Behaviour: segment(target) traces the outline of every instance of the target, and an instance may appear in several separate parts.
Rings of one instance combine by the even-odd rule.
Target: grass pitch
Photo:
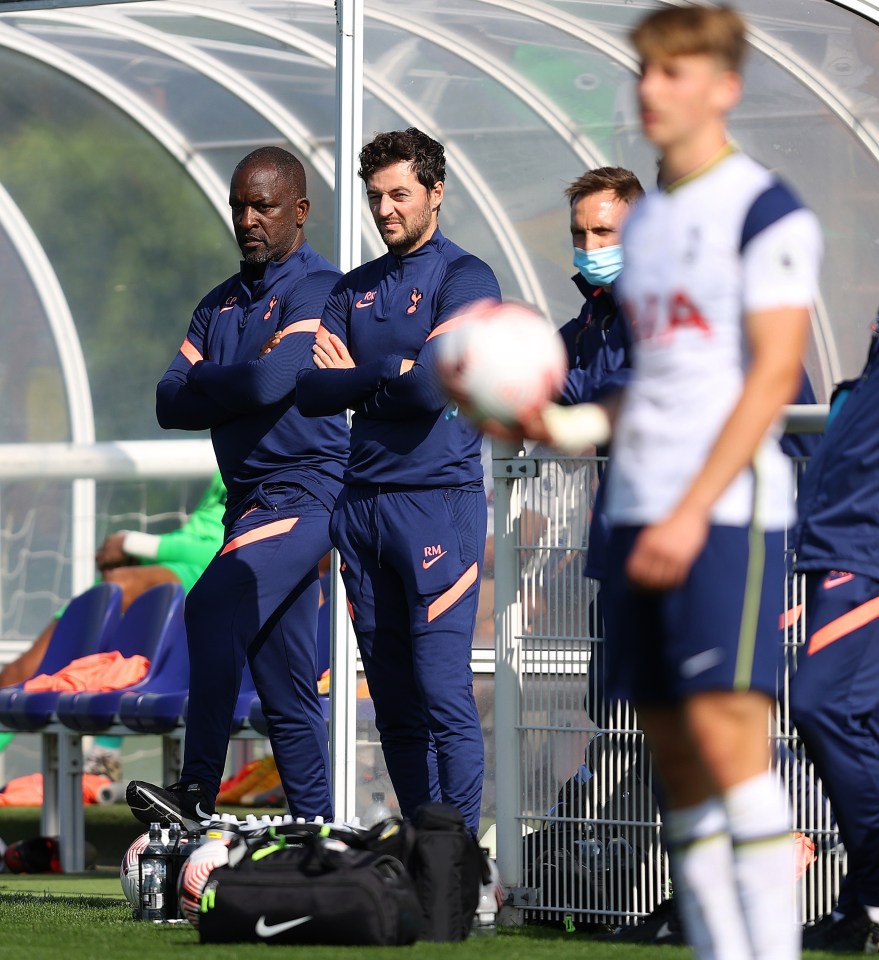
[[[161,955],[162,960],[265,960],[274,954],[320,960],[351,960],[362,956],[370,960],[398,960],[402,956],[417,960],[539,960],[647,960],[658,955],[661,960],[684,960],[691,955],[687,948],[606,943],[582,933],[568,934],[560,929],[531,926],[500,929],[496,938],[470,940],[457,944],[417,943],[408,947],[275,947],[265,944],[200,945],[197,931],[187,925],[159,925],[131,920],[131,909],[122,896],[117,873],[99,869],[83,875],[45,875],[35,876],[0,874],[0,956],[28,960],[140,960]],[[805,955],[812,960],[832,960],[840,955],[814,952]]]
[[[294,955],[312,960],[349,960],[363,956],[370,960],[398,960],[402,956],[417,960],[560,960],[647,960],[658,955],[661,960],[684,960],[691,955],[687,948],[607,943],[583,933],[566,934],[563,929],[532,926],[499,929],[497,938],[469,940],[458,944],[417,943],[409,947],[273,947],[267,944],[200,945],[197,931],[187,924],[159,925],[133,920],[131,908],[123,896],[118,875],[119,864],[127,847],[143,830],[125,806],[86,808],[86,836],[98,851],[98,869],[77,875],[16,875],[0,872],[0,956],[25,960],[142,960],[159,956],[164,960],[252,960]],[[39,835],[39,808],[0,808],[0,834],[7,842]],[[840,954],[807,953],[808,960],[832,960]]]
[[[274,953],[280,957],[295,954],[310,960],[349,960],[362,956],[375,960],[399,960],[401,955],[417,960],[495,960],[645,960],[655,948],[601,943],[579,934],[569,935],[560,930],[532,927],[499,930],[497,938],[472,940],[457,944],[417,943],[408,947],[274,947],[264,944],[199,945],[197,931],[187,925],[159,925],[131,920],[131,908],[122,897],[118,878],[101,871],[83,875],[57,876],[0,876],[0,922],[3,931],[0,955],[35,960],[138,960],[159,955],[165,960],[265,960]],[[661,949],[664,960],[683,960],[689,952],[682,948],[665,947]]]

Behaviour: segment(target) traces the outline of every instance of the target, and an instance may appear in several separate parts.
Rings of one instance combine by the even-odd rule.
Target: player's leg
[[[34,641],[30,647],[17,658],[4,666],[0,670],[0,688],[20,683],[34,676],[45,654],[55,630],[57,619],[53,619],[43,630]]]
[[[225,543],[186,598],[185,619],[190,660],[190,688],[181,783],[200,782],[213,798],[216,794],[224,769],[235,703],[239,692],[248,647],[295,584],[286,578],[284,595],[277,579],[264,577],[284,548],[285,538],[293,532],[299,519],[292,508],[280,512],[278,505],[285,497],[278,484],[263,484],[227,525]],[[284,579],[285,571],[279,565],[275,572]]]
[[[196,782],[202,784],[212,798],[217,794],[225,765],[235,703],[239,692],[246,656],[246,637],[232,627],[241,599],[253,590],[253,572],[235,556],[218,554],[187,597],[185,607],[185,622],[190,664],[189,691],[181,783]],[[255,634],[259,626],[254,615],[249,625]]]
[[[155,586],[166,583],[181,583],[181,579],[173,569],[160,564],[147,564],[116,567],[108,569],[102,574],[103,580],[117,584],[122,589],[122,609],[124,613],[132,602],[148,590]]]
[[[349,609],[376,715],[376,722],[388,771],[403,815],[410,818],[417,807],[423,803],[440,801],[435,746],[431,737],[424,705],[414,676],[409,631],[409,612],[403,584],[391,564],[386,533],[377,528],[378,497],[353,488],[346,488],[338,499],[331,523],[331,537],[338,550]]]
[[[782,653],[779,614],[784,591],[783,534],[715,526],[684,587],[670,596],[668,615],[673,631],[672,655],[690,737],[723,805],[732,844],[736,895],[754,957],[795,958],[799,951],[799,927],[796,918],[793,848],[790,832],[790,812],[786,796],[771,767],[770,722]]]
[[[799,655],[791,691],[791,716],[828,793],[847,853],[847,877],[874,924],[879,922],[879,600],[879,583],[869,578],[845,572],[835,571],[809,577],[806,602],[808,638]]]
[[[167,568],[159,565],[152,565],[144,567],[139,566],[115,568],[105,572],[102,579],[116,583],[122,588],[122,610],[126,609],[134,599],[150,587],[164,582],[181,582],[176,574]],[[37,637],[29,648],[17,658],[0,668],[0,687],[12,685],[28,679],[36,673],[48,647],[55,629],[59,612]]]
[[[689,943],[698,957],[722,960],[738,960],[752,956],[744,917],[737,900],[734,857],[727,814],[716,785],[700,759],[684,710],[680,707],[639,707],[638,715],[663,791],[663,828],[671,862],[674,895]]]
[[[329,548],[328,529],[329,514],[323,505],[302,490],[299,495],[291,494],[292,503],[277,503],[279,516],[292,512],[297,518],[296,526],[278,540],[277,549],[259,563],[257,579],[257,604],[261,611],[262,627],[247,649],[251,669],[269,729],[273,753],[292,815],[313,819],[318,815],[332,820],[333,810],[329,778],[328,732],[317,692],[317,631],[319,596],[318,564]]]
[[[606,575],[602,587],[607,638],[607,694],[635,703],[663,794],[664,837],[669,849],[675,896],[688,940],[700,957],[737,958],[749,956],[748,940],[735,885],[733,853],[726,812],[714,781],[700,759],[684,714],[673,631],[681,628],[675,613],[684,608],[673,594],[635,590],[625,575],[626,560],[640,531],[639,527],[615,528],[608,544]],[[698,645],[691,655],[699,656]]]
[[[794,882],[795,872],[789,808],[786,797],[771,767],[768,733],[772,703],[767,694],[752,692],[709,693],[694,696],[687,701],[687,722],[697,750],[715,783],[726,814],[732,846],[735,883],[754,957],[796,957],[799,949]]]
[[[485,541],[486,515],[484,490],[438,489],[385,495],[383,499],[384,520],[394,552],[394,563],[404,582],[409,604],[412,654],[415,677],[427,711],[430,730],[436,746],[441,799],[459,809],[474,834],[478,831],[484,770],[484,747],[481,726],[473,692],[473,679],[470,665]]]

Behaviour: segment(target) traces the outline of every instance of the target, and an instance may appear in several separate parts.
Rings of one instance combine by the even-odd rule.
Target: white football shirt
[[[703,464],[740,394],[749,360],[743,318],[750,312],[790,306],[811,306],[815,297],[822,244],[818,221],[774,175],[747,156],[734,152],[693,178],[666,190],[651,191],[629,216],[623,234],[625,268],[618,282],[633,341],[633,371],[615,427],[609,476],[608,515],[614,525],[645,524],[664,518],[676,506]],[[753,519],[764,529],[782,529],[794,519],[790,462],[779,449],[777,424],[761,445],[750,468],[742,471],[713,506],[712,523],[747,527]]]

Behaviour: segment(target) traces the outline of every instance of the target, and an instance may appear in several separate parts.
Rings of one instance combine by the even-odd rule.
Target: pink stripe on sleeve
[[[193,365],[197,362],[203,360],[203,356],[187,337],[183,342],[180,348],[180,351],[187,360]]]

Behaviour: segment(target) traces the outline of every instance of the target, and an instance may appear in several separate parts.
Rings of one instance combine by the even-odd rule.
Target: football
[[[233,841],[229,839],[209,839],[196,846],[181,868],[178,880],[178,897],[181,916],[186,918],[193,927],[198,928],[201,908],[201,900],[211,872],[216,868],[229,863],[229,847]]]
[[[143,833],[131,843],[124,856],[120,868],[120,880],[124,895],[133,908],[140,909],[140,900],[138,862],[139,854],[145,850],[149,840],[149,833]]]
[[[513,426],[557,397],[563,387],[567,371],[566,353],[561,339],[550,321],[531,305],[519,302],[503,302],[484,300],[476,302],[448,321],[447,331],[438,338],[438,367],[440,377],[449,395],[458,402],[463,412],[478,424],[492,418],[507,426]]]

